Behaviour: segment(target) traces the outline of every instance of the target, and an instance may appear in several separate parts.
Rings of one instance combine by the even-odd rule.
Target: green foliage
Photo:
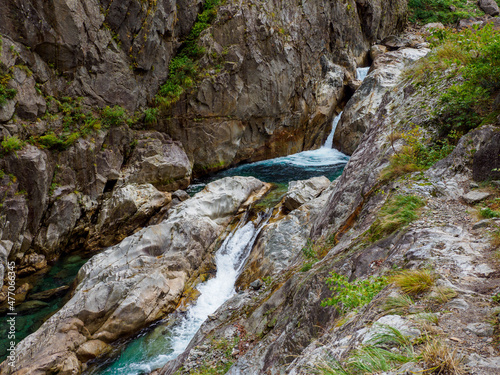
[[[441,22],[445,24],[455,23],[459,20],[471,17],[485,15],[474,2],[470,2],[466,0],[409,0],[408,4],[410,11],[409,21],[412,22],[424,24],[432,22]],[[455,10],[451,10],[451,6],[455,7]]]
[[[158,110],[157,108],[146,108],[148,109],[144,110],[144,123],[147,124],[156,124],[158,120],[157,121],[159,111]]]
[[[331,277],[327,279],[327,284],[329,284],[332,292],[332,297],[327,299],[322,302],[322,306],[334,306],[343,314],[347,312],[358,308],[367,304],[384,288],[387,283],[387,278],[382,276],[378,277],[370,277],[365,280],[354,280],[353,282],[349,282],[345,276],[332,272]]]
[[[21,140],[16,136],[10,136],[12,137],[8,137],[4,138],[1,144],[3,151],[3,152],[7,154],[11,152],[14,152],[21,149],[24,145],[24,142]]]
[[[493,25],[489,24],[479,30],[467,29],[459,31],[449,30],[438,30],[434,32],[431,41],[434,48],[433,52],[419,62],[409,73],[415,84],[427,84],[443,77],[454,78],[457,83],[446,90],[440,97],[438,109],[432,113],[441,137],[445,137],[454,131],[463,134],[483,124],[494,122],[500,111],[494,100],[500,93],[500,31],[494,30]]]
[[[381,174],[381,179],[385,181],[393,179],[404,174],[429,168],[438,161],[449,155],[455,147],[450,141],[451,138],[455,139],[455,131],[450,132],[448,138],[440,139],[439,138],[433,141],[425,142],[423,139],[423,134],[420,127],[414,126],[411,130],[404,134],[400,133],[390,135],[390,139],[398,138],[403,138],[407,144],[402,149],[391,156],[390,164]]]
[[[305,258],[308,259],[314,260],[318,260],[318,256],[315,248],[314,247],[314,243],[312,240],[308,239],[305,246],[302,248],[302,252]]]
[[[498,211],[492,210],[491,208],[487,207],[486,208],[482,208],[479,212],[480,216],[484,218],[489,218],[500,217],[500,212]]]
[[[424,206],[425,202],[420,197],[412,195],[396,195],[387,200],[387,201],[381,209],[378,217],[369,229],[368,232],[370,241],[376,241],[393,233],[397,230],[410,223],[418,217],[418,209]]]
[[[126,119],[125,118],[126,113],[123,107],[116,105],[113,107],[106,106],[102,111],[102,123],[106,126],[118,126],[124,124]]]
[[[13,99],[18,92],[14,89],[7,88],[7,84],[11,79],[11,74],[12,72],[8,70],[4,64],[0,62],[0,108],[4,106],[8,100]]]
[[[220,4],[221,0],[209,0],[204,3],[204,7],[202,13],[198,14],[197,19],[185,41],[180,48],[178,54],[170,61],[169,68],[169,76],[166,82],[160,88],[158,93],[155,98],[156,103],[164,107],[170,107],[173,103],[177,102],[183,93],[193,86],[199,74],[196,61],[205,53],[205,49],[198,45],[198,40],[201,33],[208,28],[210,24],[216,17],[216,7]]]

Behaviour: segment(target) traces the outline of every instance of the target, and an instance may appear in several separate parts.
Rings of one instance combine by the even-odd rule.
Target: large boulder
[[[498,5],[495,0],[479,0],[478,3],[479,7],[487,14],[491,16],[496,16],[500,14],[500,10]]]
[[[283,203],[286,208],[291,211],[299,207],[303,204],[318,196],[318,195],[330,185],[330,180],[324,176],[314,177],[310,179],[306,180],[298,181],[293,181],[289,183],[289,187]]]
[[[159,224],[146,228],[127,238],[117,245],[90,259],[79,272],[76,280],[78,285],[72,298],[65,306],[45,322],[40,329],[19,343],[17,347],[18,358],[15,367],[11,367],[4,361],[0,367],[2,374],[26,373],[37,374],[65,369],[76,375],[81,372],[81,364],[78,358],[85,360],[92,356],[87,352],[98,353],[104,345],[100,343],[97,349],[89,349],[90,344],[82,345],[89,340],[99,340],[104,343],[109,343],[121,337],[135,333],[141,328],[175,309],[183,292],[186,283],[200,265],[211,246],[237,211],[245,204],[249,204],[252,196],[261,194],[267,190],[267,185],[251,177],[235,177],[219,180],[210,184],[200,193],[175,207],[167,220]]]
[[[171,197],[169,193],[162,193],[150,184],[130,184],[114,189],[111,198],[106,199],[99,213],[97,220],[97,224],[91,229],[91,241],[97,241],[99,247],[105,247],[116,243],[123,239],[135,229],[144,225],[150,217],[171,201]]]
[[[490,179],[495,180],[500,179],[500,132],[494,132],[481,148],[478,149],[474,155],[473,160],[473,178],[477,181],[484,181]]]
[[[191,165],[181,144],[173,141],[165,134],[157,132],[142,132],[138,134],[137,143],[128,162],[129,166],[125,171],[124,183],[151,183],[158,189],[164,191],[173,191],[186,188],[189,185],[191,173]]]
[[[337,126],[334,137],[333,143],[334,147],[351,156],[358,146],[363,135],[367,130],[368,125],[382,102],[385,92],[391,88],[395,87],[402,72],[405,67],[424,56],[430,51],[426,48],[419,49],[409,48],[405,48],[398,50],[385,53],[379,55],[374,62],[367,77],[348,103]]]

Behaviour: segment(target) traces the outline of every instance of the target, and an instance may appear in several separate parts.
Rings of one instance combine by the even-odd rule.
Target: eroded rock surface
[[[37,374],[52,370],[81,373],[81,362],[105,350],[105,344],[132,333],[175,309],[184,289],[186,282],[208,254],[210,247],[235,213],[254,195],[262,194],[268,187],[257,179],[249,177],[234,177],[219,180],[210,184],[194,197],[179,204],[167,220],[159,224],[143,229],[88,261],[82,268],[77,277],[78,286],[71,300],[38,330],[20,343],[17,348],[19,355],[15,368],[9,367],[5,361],[2,365],[2,373],[10,374],[21,371]]]

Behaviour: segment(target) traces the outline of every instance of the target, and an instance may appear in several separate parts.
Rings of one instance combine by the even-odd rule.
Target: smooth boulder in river
[[[72,299],[59,311],[44,323],[40,329],[19,343],[16,350],[18,355],[16,366],[11,368],[5,361],[0,367],[1,374],[44,374],[49,371],[57,373],[78,374],[83,370],[82,363],[90,357],[89,352],[83,357],[78,355],[80,347],[89,340],[98,340],[109,343],[121,337],[133,334],[145,326],[175,309],[184,289],[186,282],[202,262],[212,244],[222,232],[236,212],[268,189],[268,185],[252,177],[231,177],[210,183],[202,192],[176,206],[168,219],[159,224],[145,228],[91,259],[82,267],[77,277],[78,286]]]

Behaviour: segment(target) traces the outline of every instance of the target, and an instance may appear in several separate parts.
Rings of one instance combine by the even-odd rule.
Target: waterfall
[[[104,371],[100,372],[90,372],[111,375],[136,375],[148,373],[174,359],[185,350],[191,340],[209,315],[214,313],[222,304],[235,294],[235,283],[244,266],[259,233],[269,219],[271,211],[261,214],[254,222],[248,221],[244,216],[238,225],[226,238],[216,253],[215,259],[217,276],[201,284],[197,288],[200,294],[197,300],[188,309],[178,321],[169,327],[160,326],[144,335],[131,342],[121,354],[120,358]]]
[[[326,140],[324,145],[321,147],[324,148],[331,149],[333,146],[333,139],[336,128],[339,121],[341,117],[342,113],[342,111],[340,114],[335,117],[332,123],[332,129]]]
[[[366,67],[362,68],[357,68],[356,72],[357,77],[356,78],[361,81],[363,81],[366,77],[370,68],[371,67]]]

